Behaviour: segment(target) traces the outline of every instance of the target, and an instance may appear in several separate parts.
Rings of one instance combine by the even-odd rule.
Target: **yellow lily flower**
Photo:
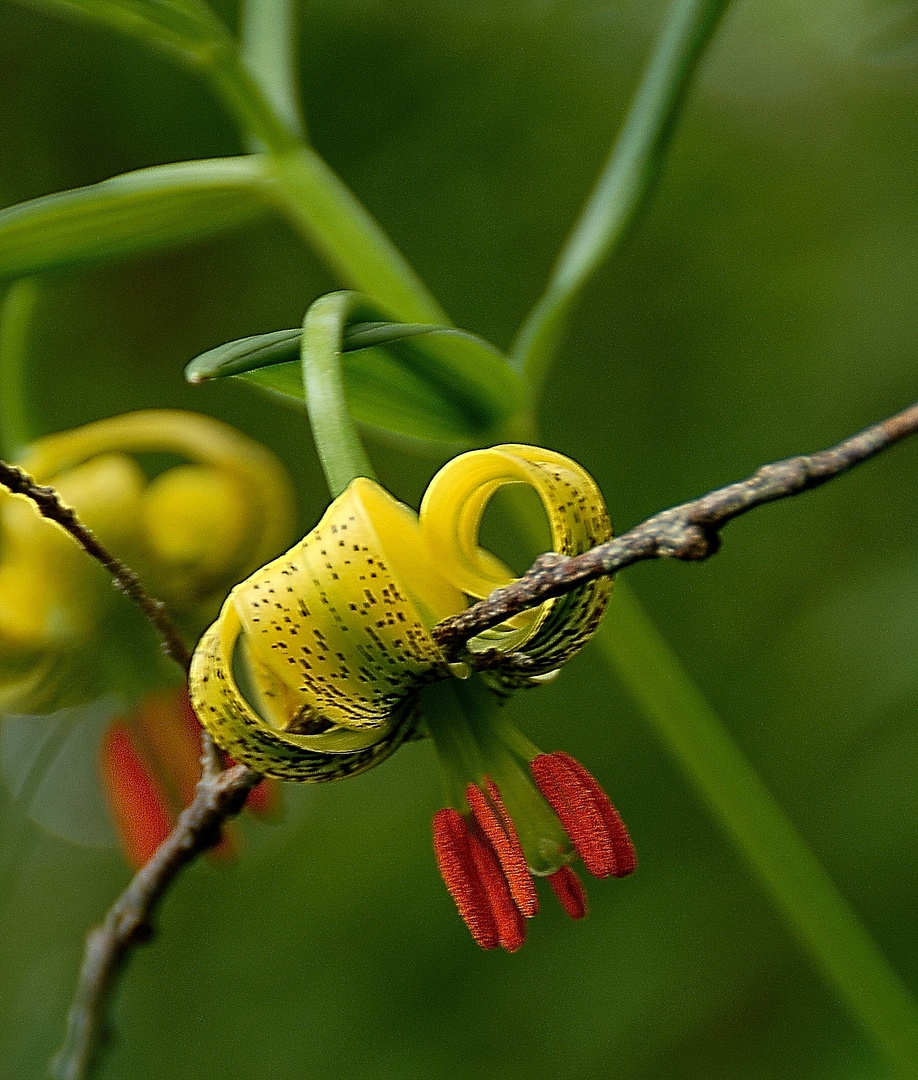
[[[258,444],[210,417],[172,410],[148,410],[111,418],[35,441],[19,464],[39,482],[52,485],[112,552],[139,572],[152,592],[164,599],[182,627],[194,635],[211,619],[231,586],[279,549],[289,534],[292,500],[288,480],[276,458]],[[28,500],[0,490],[0,712],[48,712],[113,687],[105,685],[126,652],[118,642],[137,632],[118,614],[127,608],[118,600],[107,574],[91,561],[60,527],[42,518]],[[170,454],[187,460],[150,480],[132,454]]]
[[[634,868],[633,850],[620,819],[595,780],[567,755],[543,755],[494,708],[510,688],[541,682],[584,646],[598,625],[608,601],[612,582],[602,578],[516,617],[469,642],[469,649],[528,655],[525,679],[512,662],[491,664],[483,677],[446,660],[429,631],[437,622],[515,579],[511,570],[478,543],[483,514],[495,492],[506,484],[528,484],[546,510],[554,551],[575,556],[610,538],[611,528],[600,492],[584,469],[559,453],[512,443],[462,454],[434,476],[417,515],[368,478],[355,479],[302,541],[234,588],[194,654],[189,686],[193,709],[219,746],[255,770],[283,779],[321,783],[361,772],[382,761],[407,739],[428,733],[435,743],[453,805],[434,817],[434,832],[440,870],[478,944],[516,949],[523,942],[522,920],[537,908],[531,874],[548,877],[569,914],[586,914],[582,889],[568,864],[580,855],[593,874],[623,876]]]

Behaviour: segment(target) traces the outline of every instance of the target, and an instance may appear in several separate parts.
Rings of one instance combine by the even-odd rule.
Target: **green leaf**
[[[11,279],[77,264],[110,259],[180,242],[230,228],[269,212],[269,206],[262,196],[263,174],[260,157],[252,156],[170,164],[131,172],[97,184],[32,200],[0,211],[0,279]]]
[[[474,445],[507,437],[523,411],[525,397],[523,383],[495,347],[465,330],[436,325],[394,323],[367,300],[356,305],[342,331],[342,366],[349,410],[357,420],[372,427],[429,441]],[[298,400],[304,399],[300,354],[300,328],[249,337],[220,346],[196,358],[186,369],[186,377],[194,384],[214,378],[240,375],[257,385]]]
[[[198,61],[204,53],[218,43],[224,44],[229,41],[227,31],[216,15],[203,0],[19,0],[24,5],[51,13],[97,22],[151,44],[163,47],[180,54],[183,58]]]

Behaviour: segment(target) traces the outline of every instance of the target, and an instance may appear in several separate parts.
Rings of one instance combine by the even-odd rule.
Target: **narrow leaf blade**
[[[0,279],[10,279],[89,262],[102,261],[178,243],[237,226],[270,211],[262,195],[263,175],[260,160],[255,156],[169,164],[124,174],[101,183],[32,200],[0,211]]]
[[[201,0],[18,0],[24,6],[69,18],[96,22],[151,44],[173,50],[188,58],[194,58],[204,48],[227,37],[225,29],[213,11]]]
[[[428,441],[472,446],[499,437],[523,409],[524,389],[521,380],[496,348],[466,331],[446,326],[392,323],[367,302],[356,308],[343,333],[341,361],[349,410],[358,421],[375,428]],[[293,329],[245,338],[223,345],[196,358],[185,371],[193,384],[220,377],[241,376],[263,388],[296,400],[305,398],[299,354],[301,330]]]

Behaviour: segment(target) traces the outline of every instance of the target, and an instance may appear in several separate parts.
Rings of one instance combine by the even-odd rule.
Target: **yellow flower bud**
[[[182,627],[195,635],[213,615],[231,586],[281,547],[289,532],[292,498],[284,469],[266,449],[213,418],[171,410],[151,410],[115,417],[41,439],[30,447],[20,465],[40,483],[52,485],[108,549],[138,572],[152,593],[165,600]],[[27,499],[0,491],[0,711],[47,711],[104,689],[104,656],[124,635],[124,621],[116,616],[118,600],[107,574],[87,557],[61,527],[41,517]],[[187,460],[150,478],[133,454],[171,454]]]

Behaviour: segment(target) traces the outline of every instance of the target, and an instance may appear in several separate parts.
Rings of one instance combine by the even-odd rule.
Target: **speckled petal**
[[[405,694],[448,674],[442,655],[429,634],[419,609],[438,609],[445,614],[461,610],[466,601],[425,564],[415,515],[372,481],[360,477],[332,505],[317,526],[299,544],[255,574],[232,592],[233,603],[244,629],[249,652],[297,695],[300,705],[312,707],[331,722],[351,729],[383,724]],[[435,622],[439,612],[427,616]]]
[[[602,495],[594,481],[580,465],[559,453],[527,445],[509,444],[459,455],[444,466],[429,485],[420,509],[420,526],[427,548],[436,553],[442,573],[458,588],[473,598],[482,598],[516,578],[514,574],[478,544],[478,534],[486,505],[501,486],[520,482],[532,486],[543,503],[550,526],[553,550],[567,556],[579,555],[613,536]],[[581,589],[549,601],[534,610],[472,640],[469,647],[525,651],[539,663],[539,672],[553,671],[582,648],[596,630],[608,603],[612,579],[603,577]]]
[[[191,697],[199,717],[219,745],[237,759],[271,775],[308,780],[328,779],[369,768],[412,733],[415,694],[425,684],[451,674],[426,626],[466,605],[462,594],[447,583],[428,560],[419,536],[416,516],[372,481],[359,478],[333,503],[317,526],[295,547],[254,574],[232,592],[217,621],[199,645],[191,675]],[[234,651],[240,637],[251,686],[247,699],[240,691],[233,674]],[[332,727],[315,734],[300,734],[302,726]]]
[[[364,771],[383,760],[413,733],[414,702],[402,701],[385,725],[362,731],[334,728],[320,734],[299,734],[279,729],[260,716],[243,697],[233,674],[233,655],[242,627],[231,599],[217,621],[202,638],[193,657],[189,682],[190,699],[197,716],[219,746],[237,760],[262,773],[282,779],[310,782],[330,781]]]

